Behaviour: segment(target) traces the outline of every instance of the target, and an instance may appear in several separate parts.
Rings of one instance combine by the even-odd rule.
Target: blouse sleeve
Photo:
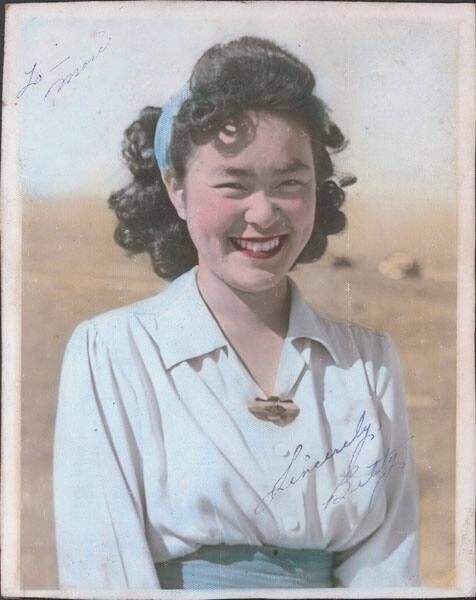
[[[337,587],[398,587],[419,585],[418,492],[415,468],[411,447],[402,372],[398,353],[392,340],[388,334],[384,334],[385,346],[381,366],[376,375],[376,395],[381,404],[381,409],[390,425],[384,432],[384,457],[387,451],[388,463],[376,466],[383,468],[382,474],[389,466],[388,477],[382,477],[381,483],[385,487],[378,493],[385,493],[387,509],[384,521],[375,532],[356,546],[337,555],[335,573]]]
[[[101,341],[92,323],[82,323],[75,331],[66,349],[62,369],[55,432],[54,461],[54,495],[57,555],[60,587],[77,589],[160,588],[146,538],[141,497],[139,454],[134,426],[134,391],[121,371],[111,358],[107,348]]]

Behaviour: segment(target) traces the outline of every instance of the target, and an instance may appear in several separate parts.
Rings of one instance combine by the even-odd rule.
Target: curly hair
[[[176,179],[182,180],[186,172],[187,161],[194,146],[204,144],[217,136],[230,120],[239,120],[250,110],[260,110],[297,118],[306,128],[311,139],[317,181],[315,222],[311,236],[296,262],[311,262],[320,259],[327,246],[327,236],[341,231],[345,226],[345,216],[340,210],[345,198],[342,187],[354,182],[356,178],[346,178],[337,185],[333,178],[334,171],[328,148],[337,151],[346,146],[346,140],[338,127],[330,120],[328,109],[321,99],[312,94],[316,79],[311,70],[293,55],[270,41],[254,37],[242,37],[225,45],[215,45],[205,52],[195,65],[190,80],[190,95],[183,103],[174,121],[168,153],[168,161]],[[131,254],[146,252],[150,255],[153,269],[159,277],[169,280],[176,278],[198,263],[197,252],[184,221],[179,218],[168,196],[154,153],[154,134],[162,109],[149,106],[142,110],[138,118],[125,131],[122,154],[133,176],[131,184],[109,195],[109,205],[115,212],[119,221],[114,233],[114,240]]]

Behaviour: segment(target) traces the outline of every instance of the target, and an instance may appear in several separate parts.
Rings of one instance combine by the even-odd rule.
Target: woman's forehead
[[[283,174],[313,168],[313,157],[310,138],[302,124],[290,117],[254,111],[246,114],[239,122],[228,122],[218,135],[207,143],[196,147],[189,162],[189,168],[207,169],[212,175],[246,175],[260,168],[270,169],[274,172]]]

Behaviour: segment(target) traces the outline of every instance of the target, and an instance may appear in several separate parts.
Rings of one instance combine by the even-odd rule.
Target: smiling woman
[[[343,189],[353,178],[336,178],[328,150],[344,147],[344,137],[314,92],[315,78],[307,66],[271,41],[247,37],[211,48],[199,59],[185,88],[161,109],[147,107],[127,130],[123,152],[135,180],[109,198],[119,220],[114,239],[131,253],[149,252],[156,275],[173,281],[163,293],[80,324],[68,345],[62,371],[55,443],[55,510],[60,581],[62,588],[207,589],[418,585],[417,492],[398,355],[389,335],[350,323],[330,320],[308,306],[287,273],[298,263],[318,260],[326,249],[327,236],[344,228]]]
[[[203,265],[198,274],[199,281],[208,280],[202,287],[209,290],[213,280],[224,282],[235,290],[246,292],[260,292],[272,287],[286,295],[286,276],[310,238],[314,224],[316,188],[313,153],[309,136],[301,125],[288,117],[255,111],[246,114],[252,133],[237,134],[238,150],[226,154],[213,143],[200,146],[194,151],[188,162],[186,174],[182,181],[177,180],[169,170],[165,177],[167,190],[180,218],[186,221],[190,236],[197,251],[199,264]],[[255,262],[249,258],[261,259]]]

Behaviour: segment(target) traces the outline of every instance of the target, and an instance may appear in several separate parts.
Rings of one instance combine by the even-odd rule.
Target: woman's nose
[[[279,210],[272,198],[268,197],[264,192],[257,192],[248,198],[249,203],[245,213],[245,219],[247,223],[254,224],[262,228],[268,228],[274,224],[279,218]]]

